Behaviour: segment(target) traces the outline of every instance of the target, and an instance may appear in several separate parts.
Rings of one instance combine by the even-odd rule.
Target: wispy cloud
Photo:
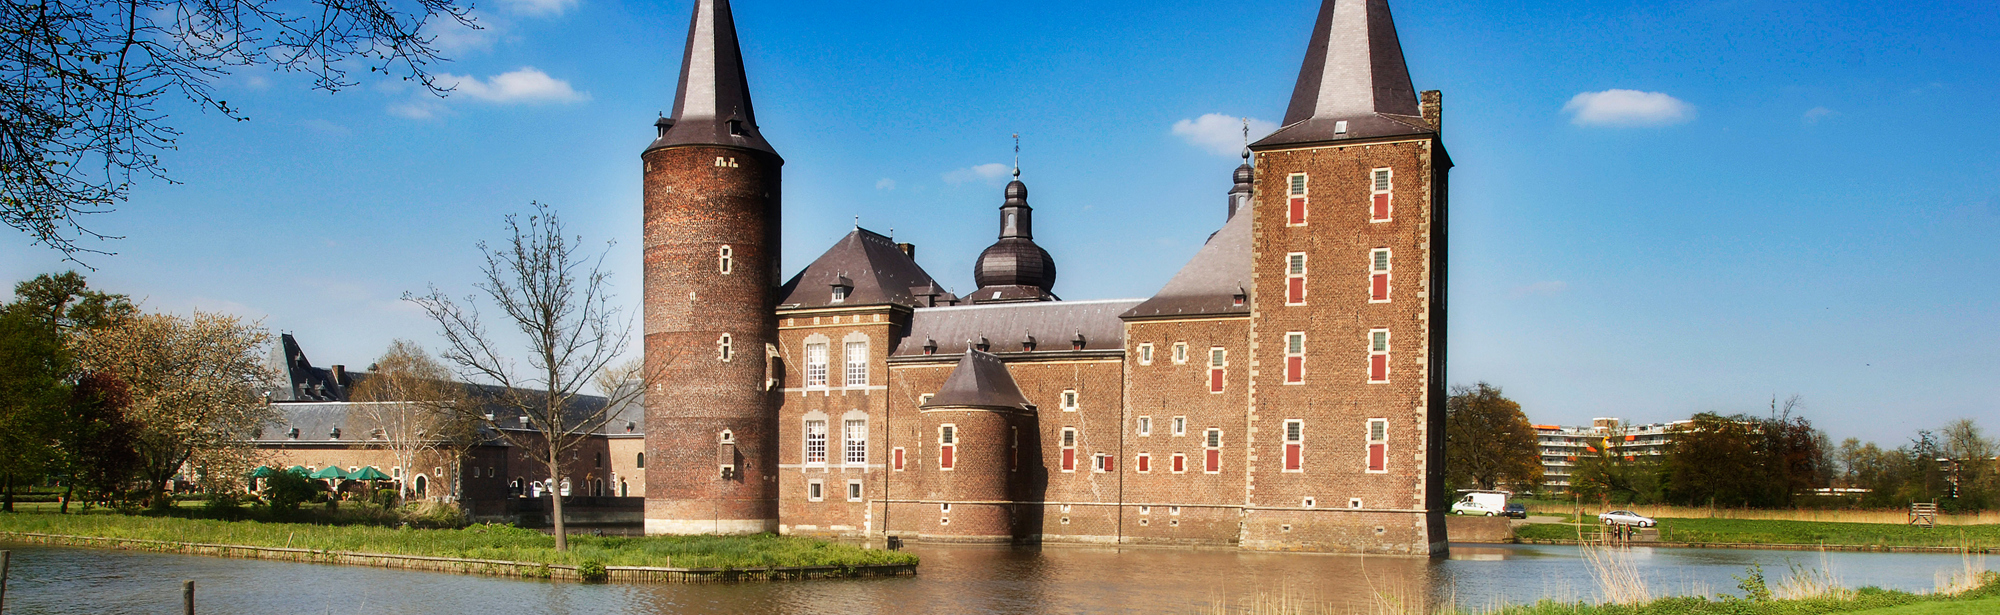
[[[875,183],[875,188],[879,190],[894,190],[898,184],[893,179],[887,178],[882,178]]]
[[[1826,107],[1815,107],[1804,112],[1801,122],[1807,125],[1816,125],[1822,121],[1839,115],[1838,112]]]
[[[590,94],[576,90],[566,81],[554,78],[534,67],[524,67],[481,80],[476,77],[441,73],[437,81],[440,85],[453,88],[452,97],[462,96],[484,102],[503,104],[576,103],[590,100]]]
[[[950,184],[957,185],[975,181],[993,181],[1007,176],[1011,168],[1001,163],[987,163],[966,168],[962,168],[946,173],[942,176],[944,181]]]
[[[569,9],[577,5],[580,0],[502,0],[502,4],[508,7],[510,11],[520,14],[534,16],[559,16]]]
[[[489,51],[501,33],[494,22],[473,15],[473,26],[465,25],[454,19],[443,19],[427,23],[423,32],[434,37],[435,44],[442,50],[448,53],[459,54],[474,51]]]
[[[1694,118],[1696,107],[1664,93],[1617,89],[1598,92],[1587,92],[1576,95],[1564,107],[1564,112],[1572,114],[1572,123],[1579,126],[1663,126],[1688,122]]]
[[[1568,286],[1564,281],[1543,281],[1515,288],[1510,292],[1510,296],[1516,299],[1534,296],[1551,296],[1563,293],[1567,290]]]
[[[303,128],[318,135],[337,138],[350,136],[352,133],[351,129],[339,124],[323,119],[314,118],[298,122]]]
[[[1217,113],[1209,113],[1196,118],[1179,120],[1172,127],[1172,133],[1193,145],[1223,156],[1238,156],[1244,145],[1244,118]],[[1273,133],[1279,127],[1273,122],[1248,117],[1249,125],[1249,139],[1253,141]]]

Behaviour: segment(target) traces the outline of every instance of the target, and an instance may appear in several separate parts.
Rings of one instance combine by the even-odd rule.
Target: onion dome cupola
[[[1242,153],[1243,164],[1236,169],[1233,176],[1234,185],[1229,192],[1226,221],[1233,218],[1241,209],[1248,207],[1252,198],[1253,190],[1254,173],[1250,159],[1251,153],[1247,146]]]
[[[969,297],[974,303],[1026,301],[1044,301],[1057,299],[1051,291],[1056,280],[1057,270],[1052,257],[1032,240],[1032,210],[1027,201],[1028,191],[1016,168],[1014,180],[1005,187],[1005,200],[1001,207],[999,240],[980,254],[975,266],[975,282],[981,288]]]

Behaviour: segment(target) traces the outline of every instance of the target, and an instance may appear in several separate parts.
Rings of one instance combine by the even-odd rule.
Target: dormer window
[[[924,345],[922,347],[924,356],[935,355],[938,349],[938,346],[935,340],[927,338]]]
[[[1033,352],[1037,346],[1037,341],[1035,337],[1031,335],[1027,335],[1022,343],[1024,352]]]
[[[626,433],[633,433],[636,428],[636,422],[628,421],[625,426]]]
[[[728,124],[729,134],[733,136],[742,136],[746,134],[744,131],[741,120],[733,119],[727,121]]]
[[[831,303],[841,303],[845,301],[853,287],[852,281],[844,275],[837,277],[835,281],[831,286]]]
[[[991,345],[988,339],[984,337],[980,337],[975,347],[976,349],[982,352],[986,352],[990,351]]]
[[[1071,339],[1072,350],[1080,351],[1085,349],[1087,342],[1086,338],[1079,332]]]
[[[522,428],[528,428],[530,420],[528,416],[521,416],[517,417],[519,423]]]
[[[296,440],[300,437],[301,433],[300,429],[295,427],[288,430],[288,435],[289,439]]]
[[[329,439],[338,440],[340,437],[342,431],[336,427],[329,430]]]

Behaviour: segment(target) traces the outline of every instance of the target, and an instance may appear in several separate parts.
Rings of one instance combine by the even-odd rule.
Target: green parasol
[[[347,478],[354,480],[367,481],[376,481],[391,480],[391,477],[372,466],[365,466]]]
[[[248,477],[253,478],[268,478],[275,475],[277,471],[267,466],[260,466],[249,472]]]
[[[310,475],[310,478],[319,479],[344,479],[348,478],[347,474],[337,466],[328,466]]]
[[[287,469],[286,471],[302,477],[310,477],[310,472],[302,466],[296,466],[296,465]]]

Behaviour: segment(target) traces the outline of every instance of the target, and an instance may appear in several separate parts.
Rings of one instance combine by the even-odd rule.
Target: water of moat
[[[924,560],[918,576],[902,578],[708,585],[582,585],[368,568],[0,543],[14,553],[4,612],[14,615],[178,612],[182,580],[196,581],[198,610],[202,614],[631,613],[1208,613],[1217,602],[1233,607],[1286,594],[1365,609],[1382,598],[1448,600],[1464,609],[1553,597],[1590,600],[1595,592],[1590,570],[1574,547],[1456,545],[1451,559],[1427,560],[1214,550],[1112,549],[1073,547],[1022,548],[912,545]],[[1963,558],[1953,555],[1637,548],[1631,554],[1656,594],[1733,592],[1746,567],[1760,563],[1774,582],[1795,562],[1830,569],[1849,586],[1872,585],[1918,591],[1932,590],[1938,571],[1963,569]]]

